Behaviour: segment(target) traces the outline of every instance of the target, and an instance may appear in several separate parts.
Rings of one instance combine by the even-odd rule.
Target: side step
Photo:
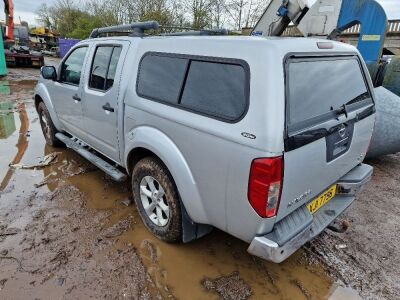
[[[127,180],[127,175],[122,172],[101,158],[97,156],[91,152],[87,150],[81,145],[65,135],[61,133],[56,133],[56,138],[63,142],[67,147],[72,149],[95,165],[107,174],[114,180],[120,182]]]

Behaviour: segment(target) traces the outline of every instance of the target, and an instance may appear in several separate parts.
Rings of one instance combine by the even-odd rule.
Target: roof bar
[[[160,26],[157,21],[147,21],[145,22],[138,22],[130,24],[119,25],[99,28],[94,29],[90,34],[89,38],[95,38],[99,37],[103,34],[112,33],[123,33],[135,36],[144,36],[144,31],[152,29],[154,30],[161,29],[171,29],[190,30],[188,31],[177,32],[163,33],[158,34],[164,36],[180,36],[213,35],[228,35],[228,29],[206,29],[196,30],[190,27],[170,26]]]
[[[130,24],[119,25],[107,27],[97,28],[92,31],[89,37],[90,38],[96,38],[100,36],[101,34],[106,33],[121,33],[132,32],[133,35],[137,35],[141,36],[143,35],[145,30],[154,29],[154,30],[159,28],[160,26],[158,22],[156,21],[149,21],[145,22],[138,22]]]

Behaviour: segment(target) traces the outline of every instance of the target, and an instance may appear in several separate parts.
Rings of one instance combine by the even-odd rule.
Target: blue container
[[[60,57],[63,58],[68,52],[72,47],[80,41],[79,39],[69,39],[59,38],[59,45]]]

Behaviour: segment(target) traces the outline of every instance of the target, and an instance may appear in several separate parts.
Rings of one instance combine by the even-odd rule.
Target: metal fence
[[[388,27],[387,34],[400,34],[400,20],[390,20],[388,23]],[[361,25],[359,24],[357,24],[352,27],[346,30],[341,34],[346,35],[357,35],[359,34],[361,29]]]
[[[400,19],[398,20],[390,20],[388,23],[388,29],[387,34],[390,35],[400,35]],[[298,30],[296,26],[292,25],[287,28],[286,29],[282,35],[283,36],[302,36],[301,32]],[[361,29],[361,25],[360,24],[356,24],[343,32],[342,35],[359,35]]]

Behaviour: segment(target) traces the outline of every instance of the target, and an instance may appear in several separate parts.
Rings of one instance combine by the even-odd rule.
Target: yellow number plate
[[[337,187],[338,186],[334,185],[322,194],[317,198],[308,204],[308,208],[311,214],[312,214],[316,213],[319,209],[329,202],[329,201],[335,197],[337,189]]]

